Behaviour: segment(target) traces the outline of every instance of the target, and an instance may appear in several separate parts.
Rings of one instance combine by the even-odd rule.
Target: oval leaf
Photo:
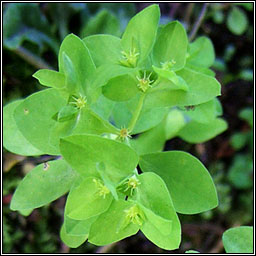
[[[194,214],[206,211],[216,207],[219,204],[215,187],[211,177],[204,165],[195,157],[187,153],[180,151],[170,151],[168,152],[146,154],[141,156],[140,165],[143,172],[153,172],[159,175],[164,181],[168,188],[176,211],[185,214]]]
[[[172,68],[172,70],[179,70],[183,68],[185,64],[188,43],[187,34],[182,24],[177,21],[174,21],[162,27],[156,41],[153,51],[153,62],[159,67],[164,63],[174,61],[175,63]]]
[[[177,135],[184,140],[190,143],[202,143],[211,139],[215,137],[227,129],[227,125],[226,121],[220,118],[217,118],[207,123],[200,123],[196,121],[191,121],[180,130]]]
[[[14,116],[14,110],[15,110],[17,106],[21,104],[23,100],[18,100],[6,105],[3,109],[3,146],[9,151],[13,153],[26,156],[41,155],[44,153],[38,149],[31,144],[23,135],[19,130],[16,123],[13,114]]]
[[[213,45],[210,39],[206,37],[202,36],[204,37],[199,37],[193,42],[189,44],[189,49],[188,54],[187,63],[191,65],[195,65],[195,66],[208,68],[208,67],[212,66],[215,59],[215,54]]]
[[[74,106],[67,105],[67,106],[62,107],[58,113],[58,117],[57,118],[59,122],[61,122],[69,120],[73,118],[78,111]]]
[[[100,187],[97,186],[98,179],[93,177],[89,177],[84,180],[80,185],[72,190],[69,194],[67,200],[65,211],[68,217],[77,220],[84,220],[98,215],[108,209],[110,205],[113,198],[109,190],[107,195],[101,195]]]
[[[87,177],[96,175],[96,167],[97,163],[103,162],[105,165],[106,173],[112,182],[116,182],[120,181],[124,178],[133,173],[133,171],[137,165],[138,161],[138,157],[136,153],[133,149],[126,145],[116,141],[98,136],[94,135],[75,135],[61,139],[60,146],[62,155],[72,167],[76,170],[83,176]]]
[[[13,210],[19,210],[32,209],[40,207],[49,203],[55,200],[70,190],[70,188],[74,181],[77,176],[67,164],[64,160],[55,160],[36,166],[33,170],[29,172],[21,182],[17,188],[13,196],[10,207]]]
[[[95,70],[95,64],[94,64],[88,49],[87,48],[84,42],[78,37],[73,34],[69,34],[71,35],[66,36],[61,45],[59,53],[59,71],[64,74],[65,68],[65,64],[63,58],[63,51],[68,56],[70,60],[73,64],[73,66],[78,84],[83,91],[86,92],[87,90],[86,85],[88,80],[89,82],[93,78],[93,74]]]
[[[65,225],[62,225],[60,232],[60,237],[63,242],[69,247],[72,248],[76,248],[78,247],[86,241],[88,237],[88,235],[80,235],[82,236],[72,235],[68,234],[66,231]]]
[[[122,200],[117,200],[119,201],[114,200],[108,210],[99,216],[97,220],[92,224],[89,235],[88,241],[93,244],[100,246],[108,244],[113,243],[127,237],[131,236],[135,234],[139,231],[139,225],[130,223],[122,228],[121,225],[125,221],[126,217],[126,211],[135,204],[133,203]]]
[[[221,87],[218,81],[214,78],[207,75],[202,74],[186,68],[183,69],[177,72],[177,75],[184,79],[189,88],[187,92],[180,90],[173,90],[169,89],[165,84],[157,86],[150,91],[147,95],[145,99],[145,104],[144,102],[146,108],[158,107],[177,106],[184,106],[197,105],[211,100],[215,97],[221,95]]]
[[[154,173],[148,172],[150,173],[144,173],[138,176],[140,183],[136,189],[137,194],[134,196],[137,202],[143,205],[144,212],[146,216],[146,220],[143,225],[141,229],[145,236],[154,243],[161,248],[171,250],[179,248],[179,246],[181,239],[181,229],[178,217],[173,207],[173,204],[168,190],[163,180],[159,176]]]
[[[32,145],[40,150],[46,154],[57,155],[59,154],[58,143],[59,137],[55,135],[53,143],[49,143],[49,139],[52,129],[57,123],[53,118],[56,114],[66,103],[65,99],[61,97],[61,96],[56,89],[47,89],[33,94],[27,98],[20,104],[17,107],[14,112],[14,118],[17,124],[18,128],[24,136]]]
[[[253,227],[245,226],[241,226],[239,227],[231,228],[225,231],[222,238],[224,246],[226,253],[253,253]]]
[[[139,62],[143,62],[148,55],[152,49],[155,39],[157,31],[158,24],[160,16],[160,11],[159,6],[154,4],[144,9],[132,18],[129,22],[121,39],[121,43],[123,50],[127,53],[133,52],[134,49],[136,53],[139,53],[138,58]]]
[[[96,66],[97,67],[98,67],[102,65],[110,63],[113,64],[119,64],[119,62],[122,56],[121,53],[121,39],[111,35],[104,34],[100,35],[95,35],[89,36],[83,39],[83,40],[88,48]]]
[[[65,87],[65,75],[59,72],[52,70],[45,69],[41,69],[32,75],[41,83],[39,84],[41,84],[45,86],[52,87],[57,89],[61,89]]]
[[[138,80],[137,82],[135,78],[128,74],[123,74],[125,75],[117,76],[109,80],[105,86],[103,86],[102,91],[103,95],[109,99],[115,101],[126,101],[130,99],[136,95],[139,91],[137,86]]]
[[[64,223],[66,231],[67,234],[70,235],[78,236],[87,235],[89,234],[89,231],[92,223],[96,220],[98,216],[95,216],[91,218],[84,220],[76,220],[69,218],[65,213],[64,218]]]
[[[236,35],[240,35],[244,33],[246,31],[248,24],[248,19],[245,13],[242,9],[235,7],[234,6],[228,14],[227,21],[227,25],[230,31]]]

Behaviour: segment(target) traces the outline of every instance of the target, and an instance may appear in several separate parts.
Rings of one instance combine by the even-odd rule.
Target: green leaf
[[[202,163],[195,157],[187,153],[180,151],[169,151],[167,152],[155,153],[142,155],[140,158],[140,166],[143,172],[153,172],[159,175],[164,181],[168,188],[176,211],[185,214],[194,214],[206,211],[216,207],[218,203],[217,195],[215,187],[210,175]]]
[[[239,113],[239,117],[244,120],[248,122],[252,129],[253,125],[253,109],[251,108],[244,108],[246,109],[242,109]]]
[[[58,117],[57,118],[59,122],[61,122],[69,120],[73,118],[74,118],[75,115],[78,111],[78,109],[73,106],[68,105],[63,107],[62,107],[58,113]]]
[[[195,108],[191,110],[184,111],[184,114],[195,121],[201,123],[207,123],[212,122],[215,118],[217,114],[216,108],[216,104],[215,99],[212,100],[195,106]]]
[[[108,210],[99,216],[97,220],[92,224],[89,235],[88,241],[93,244],[100,246],[109,244],[118,241],[135,234],[139,231],[140,226],[137,224],[133,224],[132,222],[128,222],[126,226],[121,225],[126,221],[127,212],[126,211],[134,205],[134,203],[127,201],[121,200],[117,200],[119,201],[114,200]]]
[[[142,208],[146,218],[145,222],[143,224],[142,230],[144,230],[145,234],[149,233],[147,234],[154,236],[160,235],[161,236],[173,236],[172,231],[172,225],[173,221],[168,219],[166,219],[154,213],[154,212],[147,208],[142,205],[139,206]],[[155,239],[153,238],[154,239],[150,239],[153,243]],[[155,232],[153,231],[157,230],[156,234],[154,234]]]
[[[173,216],[175,213],[170,195],[168,190],[163,180],[156,174],[152,172],[148,172],[142,174],[138,176],[140,183],[135,189],[136,192],[133,198],[135,200],[141,204],[145,207],[149,209],[155,214],[163,218],[168,220],[172,220]],[[145,156],[142,156],[142,160],[143,158]],[[163,233],[168,233],[167,231]]]
[[[172,221],[169,221],[160,217],[156,215],[152,214],[152,212],[147,209],[143,208],[145,215],[148,220],[145,221],[141,229],[143,233],[148,239],[159,247],[166,250],[173,250],[179,248],[179,246],[181,238],[181,232],[180,223],[178,218],[176,214],[174,217]],[[163,235],[163,231],[167,232],[168,231],[170,232]]]
[[[234,5],[239,5],[243,7],[248,11],[252,11],[253,9],[253,3],[234,3]]]
[[[82,236],[72,235],[68,234],[66,231],[65,225],[62,225],[60,232],[60,237],[63,242],[69,247],[72,248],[76,248],[78,247],[86,241],[88,237],[88,235],[80,235]]]
[[[71,94],[78,94],[79,92],[81,93],[79,86],[75,68],[73,63],[72,61],[65,52],[65,51],[62,52],[63,70],[66,78],[65,81],[65,85],[70,95]]]
[[[62,107],[66,105],[66,101],[61,96],[56,89],[45,89],[45,90],[35,93],[31,95],[22,102],[17,107],[14,111],[14,118],[17,124],[18,128],[27,140],[35,147],[46,154],[57,155],[59,154],[58,144],[59,138],[58,136],[55,136],[52,143],[50,143],[49,139],[51,131],[57,122],[52,118]]]
[[[26,209],[24,210],[19,210],[19,213],[24,216],[26,217],[30,215],[34,209]]]
[[[66,52],[65,53],[73,64],[74,72],[75,72],[74,76],[75,76],[77,80],[78,86],[81,90],[87,94],[89,83],[93,77],[95,69],[95,66],[92,59],[88,49],[87,48],[84,42],[79,38],[73,34],[69,34],[71,35],[66,36],[61,45],[59,53],[59,71],[64,74],[65,68],[65,64],[63,58],[63,52]]]
[[[160,124],[153,128],[139,135],[140,136],[129,141],[131,145],[139,155],[156,152],[161,151],[163,150],[165,142],[165,132],[164,125],[161,123],[164,123],[164,119]]]
[[[48,87],[52,87],[58,89],[63,89],[65,86],[65,75],[59,72],[52,70],[45,69],[41,69],[32,75],[41,83],[39,84],[41,84]]]
[[[99,136],[93,135],[74,135],[61,139],[60,145],[61,153],[70,165],[83,176],[87,177],[96,175],[96,164],[102,161],[105,165],[106,173],[110,178],[112,182],[119,182],[126,177],[131,174],[137,165],[138,161],[138,157],[136,153],[133,149],[126,145],[119,142],[104,138]]]
[[[39,47],[39,51],[42,52],[47,44],[57,55],[58,47],[58,43],[51,32],[50,26],[46,18],[40,10],[39,5],[35,3],[11,3],[5,7],[3,22],[3,32],[4,46],[10,49],[16,49],[20,46],[24,44],[25,41],[29,41],[35,44]]]
[[[227,26],[232,33],[236,35],[242,35],[246,30],[248,26],[248,19],[246,14],[242,9],[235,7],[234,7],[229,11],[227,19]]]
[[[184,127],[186,124],[185,118],[183,114],[180,110],[176,109],[172,109],[168,114],[164,125],[165,131],[165,136],[166,140],[170,140],[172,138],[176,136],[180,129]]]
[[[251,157],[246,155],[238,154],[237,153],[235,157],[233,160],[230,168],[229,168],[227,177],[230,182],[231,182],[233,186],[239,189],[247,189],[252,187],[253,183],[252,174],[253,176],[253,161]]]
[[[189,250],[184,253],[200,253],[200,252],[193,250]]]
[[[187,83],[179,76],[177,76],[175,72],[171,70],[167,70],[155,67],[156,66],[152,66],[154,71],[161,77],[158,78],[159,84],[166,84],[167,89],[178,90],[188,91],[189,88],[188,87]]]
[[[106,172],[105,164],[102,162],[100,162],[96,164],[96,168],[99,174],[99,175],[103,181],[105,185],[110,191],[112,194],[112,196],[116,199],[114,200],[118,200],[118,195],[117,193],[115,184],[111,182],[111,180],[108,176]]]
[[[168,109],[166,108],[152,108],[144,111],[142,108],[142,110],[137,121],[135,126],[133,130],[133,134],[136,134],[144,132],[154,127],[160,123],[164,118],[166,115],[168,111]]]
[[[145,60],[145,59],[151,51],[153,47],[155,41],[160,14],[160,10],[158,5],[154,4],[144,9],[132,18],[129,22],[122,37],[121,42],[122,47],[125,52],[129,54],[131,50],[132,53],[135,48],[135,52],[138,53],[139,64]]]
[[[213,63],[215,59],[215,54],[213,45],[210,39],[207,37],[201,36],[203,37],[198,37],[195,41],[189,44],[188,53],[187,63],[195,66],[207,68],[213,65]]]
[[[23,135],[18,128],[16,123],[14,119],[14,111],[18,105],[19,105],[24,101],[22,100],[18,100],[13,102],[12,102],[7,105],[3,108],[3,146],[9,151],[16,154],[23,155],[31,155],[29,156],[36,155],[40,155],[44,153],[38,149],[31,144]]]
[[[200,123],[196,121],[191,121],[178,132],[178,136],[184,140],[190,143],[202,143],[211,139],[215,137],[226,130],[228,126],[226,121],[220,118],[217,118],[207,123]]]
[[[32,209],[40,207],[49,203],[55,200],[69,191],[72,184],[77,176],[67,164],[64,160],[55,160],[36,166],[33,170],[29,172],[21,182],[15,192],[12,199],[10,206],[11,210],[21,210]]]
[[[248,133],[247,133],[241,132],[243,133],[236,133],[231,136],[230,141],[231,146],[236,150],[239,150],[245,146],[247,142],[248,137]]]
[[[177,75],[184,79],[187,84],[189,88],[188,93],[181,90],[174,90],[176,91],[170,89],[165,85],[162,86],[160,85],[153,88],[151,90],[147,95],[145,99],[145,108],[157,107],[176,106],[186,106],[197,105],[211,100],[215,97],[221,94],[220,88],[221,89],[219,82],[214,78],[191,70],[186,68],[185,68],[177,72]]]
[[[108,121],[110,117],[112,111],[116,103],[108,99],[102,95],[101,95],[95,103],[91,105],[90,106],[93,112],[97,113],[101,118]]]
[[[222,238],[224,246],[226,253],[253,253],[253,227],[245,226],[241,226],[239,227],[231,228],[225,231]]]
[[[223,10],[214,10],[214,13],[213,11],[212,16],[214,23],[219,24],[223,23],[223,22],[225,18],[225,16]]]
[[[215,77],[216,73],[215,75],[215,72],[208,68],[200,67],[196,66],[186,63],[186,68],[188,68],[196,72],[204,74],[210,76]]]
[[[98,67],[102,65],[110,63],[111,64],[119,64],[119,62],[122,56],[121,53],[121,39],[117,37],[110,35],[93,35],[85,38],[83,40],[89,50],[96,67]]]
[[[105,133],[115,133],[117,132],[116,128],[107,121],[103,119],[98,115],[91,110],[87,108],[82,108],[79,112],[75,120],[75,126],[73,127],[72,134],[96,134],[101,135]],[[68,135],[67,133],[66,136]]]
[[[137,82],[135,78],[128,74],[124,74],[124,75],[117,76],[109,80],[105,86],[103,86],[102,91],[103,95],[109,99],[115,101],[126,101],[130,99],[136,95],[139,91],[137,86]]]
[[[98,216],[95,216],[91,218],[84,220],[76,220],[69,218],[65,213],[64,218],[64,223],[66,231],[67,234],[70,235],[77,236],[88,235],[92,223],[96,220]]]
[[[120,25],[119,21],[117,17],[107,10],[102,10],[100,11],[88,21],[82,29],[81,33],[81,37],[90,36],[88,35],[97,34],[111,34],[119,36],[120,34]]]
[[[141,184],[136,188],[136,193],[134,199],[144,207],[142,209],[146,215],[146,219],[141,229],[145,236],[154,243],[161,248],[170,250],[177,249],[179,246],[181,238],[181,229],[179,221],[175,211],[173,205],[169,192],[163,180],[159,176],[154,173],[144,173],[138,176],[138,178]]]
[[[164,118],[168,110],[167,108],[144,108],[142,105],[142,109],[139,115],[138,119],[132,132],[132,134],[137,134],[148,130],[154,127],[160,123]],[[133,115],[134,115],[135,111],[140,99],[141,93],[138,93],[137,95],[128,101],[124,102],[116,102],[115,106],[113,108],[112,113],[112,117],[116,127],[120,128],[127,127],[131,121]]]
[[[175,63],[171,69],[175,71],[183,68],[185,64],[188,42],[187,35],[185,30],[181,23],[174,21],[162,27],[156,41],[153,51],[153,63],[160,67],[164,63],[175,61]]]
[[[107,83],[111,78],[115,78],[116,76],[120,76],[125,74],[129,74],[134,75],[136,70],[118,65],[105,64],[107,65],[103,65],[98,68],[97,69],[95,73],[95,78],[93,82],[92,83],[92,88],[96,88],[95,89],[103,86],[107,84]]]
[[[80,185],[72,190],[69,194],[67,200],[66,207],[65,211],[66,211],[67,216],[73,219],[80,220],[88,219],[92,217],[96,216],[102,213],[108,209],[113,199],[112,195],[108,189],[106,189],[106,194],[104,194],[105,188],[103,183],[96,178],[90,177],[84,180]]]

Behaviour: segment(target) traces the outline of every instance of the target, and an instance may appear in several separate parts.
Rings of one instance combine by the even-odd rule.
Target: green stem
[[[47,63],[39,57],[35,55],[31,52],[21,46],[14,50],[14,52],[29,63],[37,68],[42,69],[52,69],[53,71],[53,68]]]
[[[131,133],[132,132],[135,126],[141,112],[141,111],[143,104],[145,96],[145,93],[142,93],[139,100],[137,107],[135,111],[128,127],[128,129]]]

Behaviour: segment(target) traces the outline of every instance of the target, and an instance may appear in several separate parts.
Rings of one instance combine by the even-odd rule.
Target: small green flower
[[[129,178],[127,182],[124,183],[127,184],[127,188],[123,191],[126,191],[130,189],[131,189],[131,196],[133,192],[140,184],[141,184],[135,175],[133,175],[133,176]]]
[[[120,132],[118,136],[118,140],[119,139],[123,141],[127,138],[131,138],[130,131],[126,128],[121,128]]]
[[[99,197],[100,196],[102,196],[105,200],[106,195],[110,193],[110,190],[99,180],[94,178],[93,181],[95,184],[98,190]]]
[[[75,102],[71,102],[70,104],[75,105],[78,110],[79,108],[79,110],[85,107],[87,103],[87,101],[86,96],[84,96],[80,95],[78,98],[74,96],[71,97],[75,100]]]
[[[139,207],[137,206],[139,205],[135,205],[133,206],[127,210],[125,210],[126,216],[126,218],[125,216],[127,222],[130,223],[136,224],[140,226],[142,226],[143,222],[145,218],[143,213]]]
[[[128,52],[128,53],[124,51],[121,52],[122,56],[122,57],[124,59],[120,60],[120,63],[124,65],[124,66],[131,67],[136,67],[138,57],[139,53],[138,52],[137,53],[135,48],[134,48]]]
[[[146,75],[146,71],[144,71],[144,75],[143,78],[135,77],[138,79],[139,83],[137,85],[139,89],[143,92],[145,92],[151,87],[153,86],[151,85],[154,81],[155,80],[150,80],[150,77],[152,73],[150,73],[147,77]]]

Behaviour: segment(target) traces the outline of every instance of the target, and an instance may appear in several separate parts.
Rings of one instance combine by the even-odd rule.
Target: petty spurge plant
[[[158,5],[151,5],[132,18],[121,38],[109,35],[95,35],[86,37],[82,40],[73,34],[68,35],[62,43],[59,52],[59,71],[41,69],[33,75],[41,84],[50,88],[35,93],[23,100],[16,101],[4,107],[4,145],[7,150],[18,154],[32,156],[47,154],[52,155],[54,160],[39,165],[27,174],[14,193],[10,208],[27,215],[34,209],[47,204],[68,192],[64,215],[64,221],[60,234],[63,241],[70,247],[77,247],[87,240],[94,245],[106,245],[135,234],[141,230],[145,236],[159,247],[171,250],[179,247],[181,239],[181,227],[177,213],[186,214],[194,214],[206,211],[219,205],[214,184],[208,171],[200,161],[189,153],[178,151],[162,152],[165,141],[176,135],[191,143],[206,141],[226,129],[226,122],[218,117],[221,113],[221,106],[216,97],[220,94],[220,85],[214,77],[214,72],[209,69],[214,60],[214,51],[210,40],[204,36],[191,43],[188,42],[186,31],[180,23],[175,21],[162,26],[158,26],[160,14]]]

